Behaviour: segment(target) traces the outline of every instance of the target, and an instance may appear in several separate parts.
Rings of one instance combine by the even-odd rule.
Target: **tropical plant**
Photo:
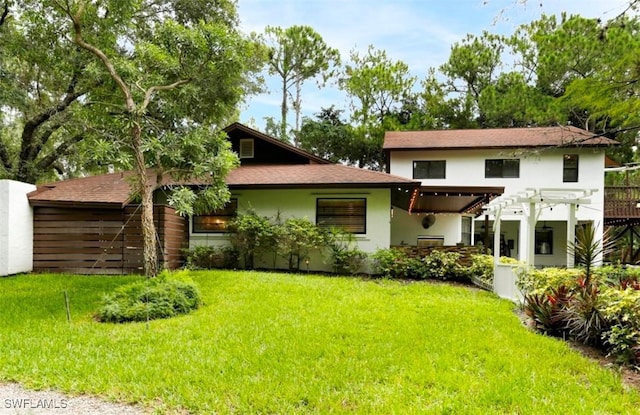
[[[245,212],[240,214],[230,222],[229,227],[231,244],[241,256],[243,260],[244,269],[254,269],[254,263],[255,255],[261,252],[264,252],[271,248],[269,243],[273,234],[273,226],[268,217],[259,216],[253,209],[249,209]]]
[[[572,294],[570,289],[563,285],[551,289],[549,293],[533,293],[525,295],[524,310],[525,314],[531,318],[535,326],[535,328],[547,334],[555,336],[560,336],[564,334],[566,324],[563,313],[565,309],[571,300]]]
[[[334,272],[340,274],[355,274],[360,269],[367,257],[367,254],[358,248],[353,234],[345,231],[340,228],[332,227],[325,236],[325,242],[331,256],[333,262]]]

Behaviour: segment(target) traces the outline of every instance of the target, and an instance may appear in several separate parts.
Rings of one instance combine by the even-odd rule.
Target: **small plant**
[[[565,332],[566,322],[563,314],[572,297],[570,290],[566,286],[562,285],[552,289],[550,293],[534,293],[525,295],[524,311],[526,315],[532,319],[536,329],[549,335],[556,336],[562,336]]]
[[[166,273],[157,277],[118,287],[113,294],[109,294],[104,296],[102,305],[98,311],[96,316],[99,321],[117,323],[141,321],[172,317],[181,314],[186,314],[198,308],[202,302],[200,293],[194,282],[187,278],[168,277]]]
[[[386,278],[404,278],[407,273],[407,256],[405,252],[399,249],[390,248],[388,249],[378,249],[372,256],[374,263],[374,270],[376,274],[381,275]]]
[[[186,261],[185,268],[192,270],[207,269],[222,268],[223,264],[223,255],[219,248],[211,246],[197,246],[193,248],[184,250],[184,253],[186,257]]]
[[[355,274],[361,267],[367,257],[366,253],[357,248],[353,234],[338,228],[332,227],[326,235],[325,240],[333,262],[334,272],[338,274]]]
[[[563,318],[566,322],[566,327],[570,336],[575,339],[589,345],[598,346],[602,345],[601,339],[603,333],[608,329],[608,323],[600,309],[599,289],[597,285],[590,282],[588,284],[586,278],[579,281],[579,287],[567,305],[562,312]]]
[[[432,250],[430,254],[424,257],[422,261],[424,265],[426,278],[445,280],[452,279],[464,279],[466,275],[464,268],[459,264],[460,254],[456,252],[445,252],[437,250]]]

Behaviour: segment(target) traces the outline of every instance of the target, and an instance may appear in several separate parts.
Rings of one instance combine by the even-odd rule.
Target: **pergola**
[[[485,214],[494,216],[493,230],[495,235],[500,235],[501,220],[503,215],[523,215],[527,218],[526,237],[526,248],[521,259],[529,265],[534,267],[535,251],[535,226],[543,209],[559,205],[568,205],[567,226],[567,247],[575,241],[576,210],[579,205],[587,205],[591,203],[591,197],[598,189],[537,188],[526,188],[525,190],[514,195],[502,196],[490,202],[484,207]],[[499,261],[500,251],[499,238],[494,238],[494,244],[493,251],[496,265]],[[567,252],[566,262],[568,267],[574,267],[574,256]]]

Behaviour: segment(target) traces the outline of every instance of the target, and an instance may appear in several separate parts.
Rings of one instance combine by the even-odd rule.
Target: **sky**
[[[607,20],[616,16],[623,11],[629,0],[401,0],[238,0],[238,9],[241,22],[240,27],[244,33],[263,33],[265,26],[278,26],[285,28],[295,25],[308,25],[318,32],[329,46],[340,51],[343,62],[347,61],[351,50],[357,50],[362,57],[369,46],[386,51],[388,58],[405,62],[418,80],[424,79],[429,68],[436,68],[447,61],[452,44],[464,39],[467,34],[479,35],[485,30],[491,33],[508,35],[513,33],[518,26],[538,19],[541,14],[559,14],[564,11],[586,17]],[[264,130],[264,117],[273,117],[277,122],[280,118],[280,93],[277,78],[266,76],[268,93],[249,97],[241,109],[240,122]],[[339,109],[349,110],[349,102],[346,95],[333,84],[320,89],[312,79],[304,84],[302,96],[302,115],[311,117],[321,109],[334,105]],[[290,111],[288,121],[292,125],[295,115]]]

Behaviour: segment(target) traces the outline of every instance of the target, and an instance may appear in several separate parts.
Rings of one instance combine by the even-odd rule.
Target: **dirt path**
[[[33,391],[27,390],[15,383],[0,384],[0,415],[100,415],[141,415],[149,413],[139,407],[108,402],[95,397],[85,396],[70,397],[56,391]]]

